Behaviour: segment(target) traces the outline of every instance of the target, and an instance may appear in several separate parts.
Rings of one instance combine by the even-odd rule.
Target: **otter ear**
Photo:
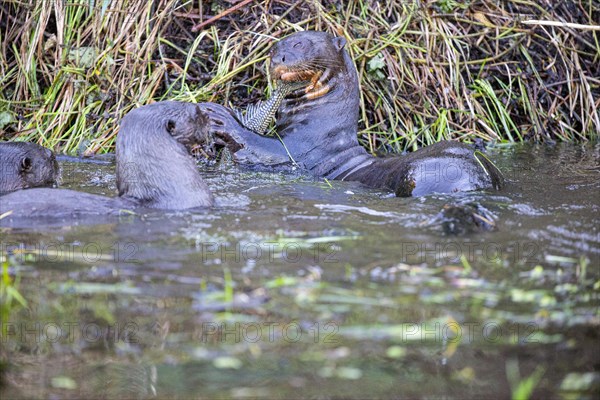
[[[22,172],[26,172],[30,170],[32,166],[32,163],[30,158],[28,157],[24,157],[21,159],[20,166]]]
[[[344,48],[345,44],[347,43],[345,38],[343,37],[336,37],[333,39],[333,43],[336,48],[340,51]]]
[[[175,121],[169,119],[166,124],[166,129],[169,134],[173,135],[174,131],[175,131],[176,125]]]

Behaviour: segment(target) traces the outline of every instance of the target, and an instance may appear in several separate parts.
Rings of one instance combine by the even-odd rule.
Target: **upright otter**
[[[59,178],[60,174],[59,167],[54,154],[51,150],[45,148],[34,143],[22,142],[2,142],[0,145],[0,195],[9,192],[21,189],[43,186],[51,186],[55,184]]]
[[[117,214],[120,210],[141,207],[176,210],[213,205],[213,198],[198,171],[194,160],[188,152],[186,146],[192,143],[203,143],[209,140],[210,121],[206,115],[196,104],[166,101],[144,106],[129,112],[122,120],[116,144],[118,197],[112,198],[64,189],[30,189],[14,192],[3,196],[0,201],[0,215],[9,212],[13,212],[6,219],[41,216],[63,217],[85,215]]]
[[[461,143],[446,141],[435,144],[404,156],[377,158],[371,155],[359,144],[357,135],[359,111],[359,88],[357,72],[352,60],[344,48],[346,43],[345,39],[322,32],[307,31],[295,33],[276,43],[271,54],[271,74],[277,81],[290,83],[309,81],[305,88],[297,90],[284,99],[279,110],[276,127],[283,143],[277,139],[259,136],[240,125],[231,114],[219,109],[221,125],[216,134],[233,144],[234,158],[242,164],[276,166],[296,163],[320,178],[359,181],[372,187],[392,190],[398,196],[419,196],[434,192],[443,193],[500,187],[503,181],[501,173],[486,157]]]

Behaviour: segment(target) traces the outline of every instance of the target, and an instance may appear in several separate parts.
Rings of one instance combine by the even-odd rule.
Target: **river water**
[[[3,305],[1,353],[7,369],[1,398],[86,398],[90,397],[163,398],[486,398],[492,397],[594,398],[600,391],[600,269],[600,145],[516,145],[494,148],[489,154],[510,181],[503,191],[401,198],[354,183],[317,181],[298,175],[262,173],[213,168],[202,172],[218,201],[214,209],[192,212],[142,212],[104,219],[20,221],[1,227],[3,270],[18,281],[17,289],[28,304],[23,308],[16,299]],[[493,214],[496,230],[458,236],[445,234],[438,214],[445,204],[477,203]],[[114,164],[62,162],[64,187],[109,195],[115,194]]]

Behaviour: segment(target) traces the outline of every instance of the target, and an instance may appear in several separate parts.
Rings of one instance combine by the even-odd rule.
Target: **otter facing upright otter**
[[[454,142],[441,142],[405,156],[375,158],[359,145],[357,136],[359,107],[358,78],[353,62],[345,50],[345,39],[322,32],[299,32],[276,43],[272,52],[271,72],[281,87],[273,101],[267,101],[244,116],[219,105],[211,103],[194,104],[177,102],[161,102],[139,108],[131,112],[123,119],[117,142],[117,184],[120,197],[110,198],[68,190],[30,189],[1,196],[0,215],[10,211],[13,217],[42,215],[97,214],[115,213],[124,208],[143,207],[166,209],[184,209],[212,205],[212,196],[196,170],[196,166],[188,151],[191,146],[212,142],[209,132],[219,135],[230,148],[239,163],[255,166],[280,166],[299,165],[316,176],[332,179],[359,181],[369,186],[392,190],[398,196],[416,196],[436,192],[445,193],[499,187],[504,183],[500,172],[486,157],[473,151],[466,145]],[[20,163],[22,171],[12,171],[21,185],[2,185],[0,189],[5,191],[47,184],[56,179],[56,160],[45,157],[46,167],[37,169],[43,173],[27,177],[21,174],[30,167],[27,161]],[[257,135],[265,130],[267,121],[281,102],[276,128],[283,140]],[[18,165],[12,160],[10,166]]]
[[[121,123],[116,145],[116,166],[118,194],[122,198],[129,199],[143,207],[166,209],[183,209],[213,205],[213,199],[208,188],[198,172],[196,163],[189,153],[189,148],[195,144],[204,144],[212,141],[209,133],[210,119],[196,104],[180,102],[160,102],[134,109],[124,117]]]
[[[504,181],[500,172],[485,156],[460,143],[447,141],[435,144],[404,156],[378,158],[371,155],[359,144],[357,135],[359,111],[359,87],[356,69],[350,57],[344,48],[346,42],[344,38],[336,37],[324,32],[309,31],[292,34],[275,44],[271,56],[271,74],[277,81],[289,84],[306,81],[305,88],[294,91],[284,99],[278,113],[276,128],[282,140],[257,135],[240,124],[233,115],[222,108],[217,110],[221,123],[220,129],[215,133],[230,143],[236,160],[241,164],[265,166],[299,165],[316,176],[331,179],[358,181],[369,186],[391,190],[398,196],[417,196],[435,192],[446,193],[500,187]]]
[[[211,122],[206,115],[196,104],[177,102],[160,102],[138,108],[130,112],[123,118],[117,140],[117,184],[119,196],[113,198],[65,189],[49,189],[41,188],[21,190],[2,196],[0,202],[0,215],[11,212],[6,219],[42,216],[66,218],[73,216],[90,215],[117,214],[122,210],[141,207],[176,210],[209,206],[213,204],[213,198],[198,171],[194,160],[189,153],[186,146],[210,141],[208,134]]]

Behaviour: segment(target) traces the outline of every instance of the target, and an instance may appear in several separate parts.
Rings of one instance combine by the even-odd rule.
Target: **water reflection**
[[[79,220],[68,226],[59,221],[24,221],[2,229],[2,257],[6,271],[20,279],[19,291],[27,301],[27,309],[14,300],[2,323],[2,355],[10,365],[2,397],[121,397],[125,398],[182,397],[339,398],[410,397],[508,397],[529,378],[536,397],[591,396],[599,391],[598,311],[600,238],[599,234],[600,146],[515,146],[494,150],[491,155],[512,182],[504,192],[402,199],[352,183],[318,182],[299,176],[214,170],[205,173],[209,186],[216,192],[217,207],[206,211],[165,213],[155,211],[105,220]],[[444,204],[455,202],[480,202],[497,217],[497,230],[462,236],[446,236],[435,219]],[[114,193],[113,164],[63,164],[65,186],[108,195]]]

